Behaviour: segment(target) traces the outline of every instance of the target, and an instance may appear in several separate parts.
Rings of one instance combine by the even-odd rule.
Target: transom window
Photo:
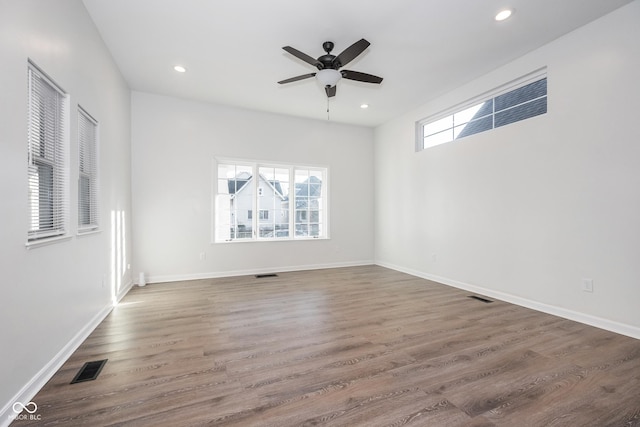
[[[547,109],[547,82],[546,73],[537,72],[533,75],[527,76],[512,84],[492,91],[491,94],[480,99],[454,108],[444,115],[439,115],[418,122],[418,131],[419,139],[417,145],[418,151],[462,138],[546,113]]]
[[[214,242],[269,240],[313,239],[327,237],[327,169],[320,167],[260,164],[242,161],[230,161],[220,160],[216,162],[216,183],[214,227]]]

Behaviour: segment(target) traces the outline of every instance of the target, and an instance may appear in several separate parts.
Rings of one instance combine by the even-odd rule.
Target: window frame
[[[27,222],[27,247],[32,247],[53,242],[71,237],[69,223],[69,192],[68,194],[70,141],[69,134],[69,112],[70,98],[67,92],[30,60],[27,61],[27,185],[28,189]],[[45,167],[50,170],[50,185],[43,189],[44,178],[39,171]],[[42,201],[45,196],[48,207],[43,212]],[[47,222],[51,226],[44,226]]]
[[[420,152],[441,145],[457,141],[476,134],[494,130],[503,126],[546,114],[548,110],[548,89],[544,95],[500,110],[495,110],[495,100],[503,95],[513,92],[530,84],[547,79],[547,70],[545,66],[539,69],[466,101],[417,121],[415,125],[416,131],[415,151]],[[501,125],[496,125],[496,116],[510,110],[543,98],[545,99],[545,109],[544,113],[529,116]],[[471,123],[476,123],[491,117],[491,127],[460,137],[455,136],[451,139],[426,146],[426,138],[450,131],[454,136],[456,127],[465,126]],[[480,111],[488,101],[492,102],[491,112],[479,117],[473,117],[466,122],[458,124],[455,123],[455,116],[475,106],[479,106]],[[429,135],[425,135],[425,127],[451,117],[452,119],[451,126],[442,129]]]
[[[78,105],[78,185],[78,234],[85,234],[100,231],[99,193],[99,122],[89,113],[82,106]],[[83,179],[87,180],[89,185],[88,198],[88,214],[89,222],[83,223],[84,212],[83,207],[82,185]],[[86,120],[85,124],[91,126],[92,134],[86,135],[83,131],[83,120]],[[91,140],[85,140],[85,136],[91,137]],[[83,154],[86,154],[86,159],[83,158]]]
[[[329,168],[325,166],[293,164],[280,162],[258,161],[230,158],[213,158],[212,214],[212,221],[211,242],[215,244],[224,243],[263,242],[286,241],[321,240],[329,239]],[[218,192],[219,180],[225,180],[219,176],[219,165],[224,165],[247,168],[251,168],[250,184],[252,189],[251,212],[247,214],[252,226],[251,237],[241,238],[218,238],[218,221],[219,213],[225,209],[219,205],[221,197],[227,194]],[[289,189],[287,206],[286,210],[281,210],[281,215],[275,215],[268,214],[268,221],[277,221],[287,215],[288,234],[284,236],[260,237],[260,223],[265,221],[260,201],[266,197],[263,192],[259,192],[261,180],[252,178],[260,174],[260,168],[288,169]],[[304,236],[296,235],[296,193],[295,172],[302,170],[313,171],[322,175],[321,195],[322,217],[319,228],[320,232],[318,236]]]

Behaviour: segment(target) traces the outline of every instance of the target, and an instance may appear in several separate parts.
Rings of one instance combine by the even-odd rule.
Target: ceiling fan
[[[356,71],[346,70],[339,69],[350,62],[363,52],[370,44],[367,40],[361,39],[350,46],[337,56],[330,54],[334,47],[334,43],[330,41],[323,42],[323,49],[327,53],[316,59],[292,47],[288,46],[283,47],[284,50],[307,63],[318,68],[319,72],[306,74],[279,81],[278,84],[285,84],[309,78],[314,77],[325,87],[327,97],[332,97],[336,95],[336,83],[342,78],[369,83],[380,84],[384,78]]]

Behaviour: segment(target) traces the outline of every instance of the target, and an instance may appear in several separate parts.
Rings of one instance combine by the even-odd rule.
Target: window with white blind
[[[327,238],[327,169],[320,167],[262,164],[243,161],[219,160],[215,166],[216,183],[214,226],[214,238],[215,242],[309,239]]]
[[[68,112],[68,98],[64,91],[33,64],[29,61],[28,68],[28,242],[32,243],[46,239],[67,235],[68,231],[67,184],[68,133],[66,129]]]
[[[98,185],[97,155],[98,141],[98,124],[96,120],[82,108],[78,107],[78,142],[79,146],[78,205],[78,232],[80,233],[98,230],[99,225],[98,195],[97,193]]]

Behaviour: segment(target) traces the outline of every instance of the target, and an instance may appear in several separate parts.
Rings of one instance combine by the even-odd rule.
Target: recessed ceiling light
[[[495,20],[498,21],[502,21],[507,19],[513,14],[513,10],[511,9],[506,9],[499,12],[495,15]]]
[[[366,109],[370,106],[368,104],[364,103],[360,105],[360,108],[362,109]]]
[[[173,67],[176,72],[182,73],[186,72],[186,68],[180,65],[177,65]]]

